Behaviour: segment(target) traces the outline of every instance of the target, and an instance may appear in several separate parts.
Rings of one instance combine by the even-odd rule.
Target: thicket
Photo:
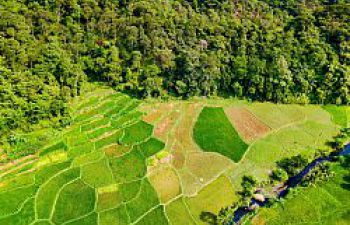
[[[69,122],[69,111],[65,103],[71,98],[79,95],[85,82],[90,81],[103,81],[119,90],[132,93],[140,97],[153,96],[178,96],[182,97],[219,95],[285,103],[330,103],[345,104],[349,103],[350,41],[350,8],[348,0],[329,1],[319,0],[306,1],[302,0],[287,1],[265,0],[206,0],[155,0],[151,1],[141,0],[54,0],[0,0],[0,137],[17,129],[28,130],[30,125],[46,121],[58,126],[64,125]]]

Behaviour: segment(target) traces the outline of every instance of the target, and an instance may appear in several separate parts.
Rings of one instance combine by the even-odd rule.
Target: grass
[[[87,124],[82,125],[81,127],[81,131],[84,132],[92,130],[98,127],[105,126],[109,124],[110,120],[107,118],[102,118],[91,122]]]
[[[38,186],[43,184],[49,179],[64,169],[68,168],[70,166],[70,162],[62,162],[64,163],[53,164],[43,167],[35,173],[35,184],[38,185]]]
[[[145,140],[151,136],[153,131],[153,126],[143,121],[141,121],[129,127],[125,128],[124,132],[124,136],[120,139],[121,143],[128,145],[136,144],[141,142]]]
[[[68,153],[68,157],[71,158],[75,158],[81,155],[86,154],[93,151],[95,149],[94,144],[90,142],[87,142],[81,145],[69,148]]]
[[[144,142],[137,146],[145,157],[149,157],[154,155],[164,149],[165,145],[163,142],[155,138],[151,138],[145,142]]]
[[[331,114],[333,122],[338,125],[342,127],[347,127],[349,117],[348,119],[347,116],[347,107],[343,106],[342,106],[327,105],[323,107],[327,112]]]
[[[150,212],[139,221],[135,224],[140,225],[149,225],[153,224],[162,225],[168,225],[168,222],[165,216],[163,206],[160,206]]]
[[[112,173],[108,166],[108,162],[105,158],[97,162],[91,163],[86,165],[81,168],[81,176],[82,180],[91,186],[97,188],[95,187],[100,187],[109,185],[113,183],[114,181]]]
[[[100,91],[96,90],[72,103],[73,118],[79,118],[65,129],[47,134],[43,131],[31,136],[50,137],[34,141],[30,151],[40,157],[37,163],[19,170],[27,173],[6,177],[0,180],[0,225],[53,225],[80,225],[139,224],[144,225],[169,224],[183,225],[202,224],[198,215],[203,211],[217,212],[220,208],[235,201],[241,176],[249,173],[260,179],[265,178],[269,170],[274,168],[274,161],[284,157],[299,154],[313,154],[313,149],[324,148],[324,142],[335,134],[338,128],[331,120],[330,113],[318,106],[306,106],[263,104],[239,102],[239,106],[246,108],[272,129],[270,134],[254,141],[243,159],[239,160],[247,147],[239,137],[220,107],[236,107],[235,101],[198,99],[184,102],[174,101],[153,104],[141,104],[153,114],[148,118],[157,128],[141,120],[143,113],[139,112],[138,102],[122,94],[116,94],[107,90]],[[339,211],[339,204],[349,208],[344,197],[350,194],[340,191],[338,186],[332,183],[318,191],[307,194],[308,198],[325,200],[305,204],[310,206],[309,217],[305,216],[305,224],[311,224],[311,216],[322,224],[346,224],[350,219],[347,215],[348,211]],[[264,212],[258,217],[271,224],[280,224],[276,221],[291,221],[293,216],[302,219],[302,215],[294,214],[298,208],[290,208],[290,214],[286,214],[286,218],[279,218],[284,211]],[[211,151],[202,151],[195,142],[199,127],[201,141],[213,148]],[[147,168],[146,160],[155,159],[158,163]],[[165,143],[155,138],[156,131],[163,135]],[[172,159],[169,161],[159,162],[156,157]],[[34,212],[39,219],[34,223]],[[308,199],[300,198],[301,202]],[[332,199],[327,192],[331,193]]]
[[[158,199],[157,194],[150,183],[149,183],[147,179],[144,179],[141,185],[140,194],[126,205],[127,210],[129,215],[132,222],[134,222],[148,211],[153,207],[159,204],[159,200]]]
[[[84,184],[81,180],[77,180],[63,187],[59,194],[59,196],[55,205],[55,208],[52,219],[53,222],[58,225],[70,220],[76,219],[85,215],[86,215],[94,210],[95,200],[95,193],[94,189]]]
[[[146,166],[145,159],[142,154],[138,151],[136,150],[132,150],[132,151],[118,158],[113,158],[109,160],[111,169],[113,173],[114,177],[117,182],[129,182],[134,180],[143,178],[145,176],[146,172]]]
[[[127,182],[120,185],[119,187],[119,191],[122,197],[123,201],[124,202],[128,202],[135,198],[138,194],[140,191],[141,186],[142,182],[142,180],[137,180],[135,181]]]
[[[115,208],[122,203],[123,200],[122,197],[121,193],[120,193],[118,185],[115,185],[116,188],[113,191],[113,189],[105,191],[98,191],[98,195],[97,210],[98,212],[107,210]]]
[[[41,188],[38,192],[35,201],[36,199],[36,210],[39,219],[48,219],[50,216],[52,209],[54,206],[55,199],[57,194],[63,185],[67,184],[67,183],[72,181],[80,176],[80,172],[79,168],[73,168],[75,169],[71,169],[64,171],[50,179],[48,182],[41,186]]]
[[[97,225],[98,223],[98,214],[94,212],[82,218],[66,223],[64,224],[67,225]]]
[[[235,197],[235,191],[232,186],[228,178],[221,176],[209,185],[199,192],[197,196],[190,198],[186,198],[185,201],[188,205],[191,212],[195,219],[198,224],[206,224],[199,220],[202,211],[211,212],[217,214],[222,207],[231,205],[233,201],[234,203]]]
[[[109,145],[118,143],[123,134],[121,131],[117,131],[112,134],[108,136],[104,137],[100,139],[95,142],[95,147],[96,149],[100,149]]]
[[[295,105],[284,105],[268,103],[257,103],[248,105],[247,109],[248,109],[263,122],[271,128],[273,129],[277,129],[287,124],[293,123],[298,121],[302,121],[305,117],[305,113],[304,112],[303,107]]]
[[[205,107],[200,114],[195,125],[194,130],[194,138],[196,142],[204,151],[211,152],[216,152],[229,158],[236,162],[240,160],[247,149],[248,145],[242,141],[238,134],[226,116],[222,108]]]
[[[34,221],[35,217],[34,206],[34,199],[32,198],[25,202],[26,203],[22,206],[24,207],[17,213],[0,219],[0,224],[7,225],[26,225],[30,224]]]
[[[60,150],[67,150],[67,145],[62,141],[61,141],[57,143],[48,147],[43,149],[43,150],[40,151],[39,156],[43,156],[55,151]]]
[[[0,217],[3,217],[17,212],[25,201],[27,199],[31,197],[35,194],[37,188],[35,186],[31,185],[32,186],[25,186],[21,188],[12,190],[13,191],[4,192],[0,193],[0,200],[1,204]]]
[[[99,225],[113,225],[111,224],[120,225],[126,225],[130,224],[129,220],[125,206],[120,206],[120,207],[106,211],[100,213],[100,216]]]
[[[338,165],[336,165],[332,168],[336,171],[336,176],[329,181],[318,185],[315,187],[299,188],[298,192],[294,195],[290,195],[286,201],[285,199],[283,206],[279,205],[276,207],[261,210],[258,216],[259,220],[266,221],[266,225],[293,224],[299,225],[304,224],[313,224],[313,223],[330,225],[349,224],[350,206],[350,202],[346,196],[350,196],[350,190],[349,185],[344,185],[350,181],[346,180],[349,176],[349,170],[346,170]]]
[[[187,208],[184,202],[183,198],[180,198],[175,201],[171,202],[170,204],[166,206],[166,213],[171,223],[171,224],[184,225],[194,225],[196,224],[192,218],[192,217],[187,209]]]

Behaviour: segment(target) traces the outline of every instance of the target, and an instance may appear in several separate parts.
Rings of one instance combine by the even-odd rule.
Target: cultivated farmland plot
[[[274,166],[274,162],[284,157],[299,154],[314,154],[314,149],[324,147],[324,142],[336,134],[340,126],[348,123],[346,108],[306,106],[264,104],[260,103],[254,104],[229,100],[201,100],[158,102],[142,102],[108,89],[98,89],[72,103],[71,107],[74,112],[74,121],[72,125],[57,133],[34,153],[4,165],[0,165],[0,225],[122,225],[126,224],[149,225],[174,224],[172,225],[205,224],[199,219],[202,211],[217,213],[223,207],[229,205],[236,200],[241,178],[244,174],[251,174],[262,180]],[[290,217],[271,220],[270,224],[278,224],[278,221],[290,221]],[[259,218],[266,221],[270,216],[264,210]],[[324,216],[319,221],[328,221],[332,218]],[[336,208],[338,200],[332,200]],[[304,218],[301,222],[313,222]],[[276,213],[283,209],[275,209]],[[306,195],[316,195],[310,192]]]

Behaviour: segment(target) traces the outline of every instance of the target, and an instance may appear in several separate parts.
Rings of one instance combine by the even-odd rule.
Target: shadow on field
[[[340,185],[342,188],[350,191],[350,173],[349,175],[345,175],[343,178],[343,181],[346,183],[343,183]]]

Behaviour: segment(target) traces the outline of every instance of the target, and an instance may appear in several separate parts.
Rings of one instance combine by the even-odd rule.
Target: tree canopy
[[[30,125],[47,119],[58,125],[65,124],[70,117],[65,103],[72,97],[79,95],[85,82],[92,81],[100,81],[126,92],[142,97],[153,96],[177,96],[181,97],[218,95],[284,103],[320,103],[349,104],[350,64],[350,14],[350,5],[348,0],[329,1],[321,0],[306,1],[302,0],[279,1],[275,0],[167,0],[156,0],[152,1],[140,0],[73,0],[69,1],[27,0],[0,1],[0,134],[7,134],[16,129],[28,129]]]

